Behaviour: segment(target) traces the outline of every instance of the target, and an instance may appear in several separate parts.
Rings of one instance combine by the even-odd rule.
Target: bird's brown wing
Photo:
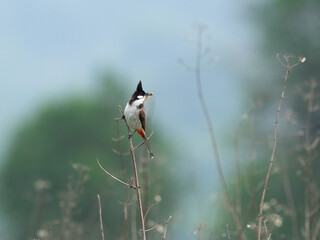
[[[143,130],[145,130],[146,115],[145,112],[144,108],[140,110],[139,114],[139,118],[142,125]]]

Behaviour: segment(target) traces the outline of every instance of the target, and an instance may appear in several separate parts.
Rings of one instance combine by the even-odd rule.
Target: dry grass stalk
[[[142,236],[142,240],[146,240],[146,231],[145,226],[143,209],[141,195],[139,180],[138,172],[137,167],[134,151],[133,143],[132,142],[132,138],[129,138],[130,153],[131,153],[132,160],[134,172],[134,176],[135,188],[136,189],[138,205],[140,218],[141,228]],[[130,135],[130,128],[125,118],[124,119],[124,114],[122,109],[120,105],[119,108],[121,115],[122,115],[128,130],[128,135]]]
[[[231,199],[228,191],[223,172],[221,165],[220,159],[216,142],[213,125],[203,96],[201,81],[201,71],[202,49],[202,38],[203,32],[207,27],[203,25],[199,25],[198,28],[197,52],[195,67],[195,75],[197,86],[198,96],[201,106],[204,115],[207,123],[214,153],[215,157],[216,164],[219,177],[221,183],[224,191],[224,194],[228,210],[232,217],[234,223],[237,229],[238,235],[240,239],[244,240],[247,238],[243,232],[241,223],[239,218],[235,210]]]
[[[103,240],[105,239],[104,236],[103,222],[102,219],[102,210],[101,205],[100,196],[99,194],[97,195],[99,207],[99,214],[100,224],[102,239]]]
[[[169,223],[172,218],[172,216],[170,216],[165,222],[165,226],[163,235],[162,240],[166,240],[167,228]]]
[[[266,194],[267,187],[273,164],[274,160],[274,157],[277,144],[277,134],[278,122],[282,103],[283,103],[284,98],[287,85],[287,81],[288,81],[291,70],[296,66],[301,63],[305,61],[305,58],[301,58],[300,57],[299,62],[292,64],[292,60],[294,60],[294,56],[290,55],[286,55],[283,57],[285,61],[284,63],[277,54],[277,58],[280,64],[285,67],[286,71],[284,78],[284,83],[282,92],[278,105],[276,116],[274,131],[273,140],[273,147],[269,165],[266,177],[265,179],[264,186],[261,199],[260,204],[258,219],[258,240],[262,239],[261,238],[261,230],[262,216],[264,199]]]

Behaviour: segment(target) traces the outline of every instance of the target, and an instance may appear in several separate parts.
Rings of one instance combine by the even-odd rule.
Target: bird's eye
[[[144,97],[142,95],[138,95],[137,98],[140,99]]]

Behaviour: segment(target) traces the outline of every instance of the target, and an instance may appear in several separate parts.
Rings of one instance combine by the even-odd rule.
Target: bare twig
[[[130,151],[132,159],[133,166],[134,172],[134,177],[137,195],[138,204],[140,217],[141,226],[142,236],[142,240],[146,240],[146,235],[144,218],[142,202],[141,197],[140,187],[136,161],[135,158],[134,149],[132,141],[132,138],[129,138]],[[126,118],[122,117],[124,120],[127,127],[128,133],[129,136],[130,134],[130,128],[127,123]],[[118,107],[120,112],[123,117],[124,115],[123,111],[120,105]]]
[[[166,239],[167,229],[169,223],[172,218],[172,216],[170,216],[165,222],[165,226],[163,235],[162,240],[165,240]]]
[[[123,149],[122,142],[121,140],[125,138],[124,135],[120,135],[120,130],[119,121],[116,121],[117,138],[113,138],[112,140],[118,144],[118,151],[117,151],[113,149],[114,152],[119,156],[120,160],[121,169],[122,177],[123,178],[125,182],[127,182],[127,178],[126,171],[125,167],[124,156],[129,154],[129,152],[125,153],[123,153]],[[129,192],[128,194],[129,189],[125,187],[124,191],[124,195],[123,214],[124,218],[123,225],[123,229],[124,229],[123,233],[121,233],[125,239],[128,239],[129,237],[129,225],[128,216],[129,196]]]
[[[226,224],[227,234],[228,240],[231,240],[229,229],[228,224]]]
[[[131,240],[137,240],[137,232],[136,225],[137,227],[136,213],[137,207],[136,200],[137,202],[136,195],[132,195],[132,199],[131,201],[133,204],[131,208],[131,215],[130,219],[131,231]]]
[[[316,240],[318,238],[320,229],[320,219],[318,219],[315,227],[314,228],[312,239],[312,240]]]
[[[144,187],[142,193],[142,197],[144,201],[144,205],[147,206],[149,205],[149,178],[148,165],[148,161],[146,156],[145,155],[141,155],[140,158],[140,164],[139,166],[141,175],[141,181]],[[148,215],[149,210],[150,212],[151,207],[150,207],[145,214],[144,219],[146,229],[148,226],[148,221],[147,219]],[[148,231],[146,231],[146,238],[148,238]],[[144,210],[145,212],[145,209]]]
[[[158,225],[159,224],[155,224],[154,226],[150,228],[145,230],[147,232],[154,230]]]
[[[265,231],[267,238],[267,240],[270,240],[271,238],[271,232],[270,235],[267,227],[267,220],[264,220],[264,225]]]
[[[285,61],[285,63],[283,63],[281,59],[280,60],[279,55],[277,55],[277,58],[281,65],[285,66],[286,72],[284,78],[284,83],[282,93],[279,101],[275,122],[273,141],[273,148],[265,181],[261,199],[260,204],[260,206],[258,218],[258,240],[262,239],[261,238],[261,225],[262,219],[263,205],[266,192],[268,183],[274,160],[274,157],[277,144],[277,133],[278,121],[280,113],[282,103],[284,99],[287,84],[288,78],[289,80],[289,75],[293,67],[297,66],[300,62],[305,62],[305,57],[303,61],[301,60],[297,63],[291,64],[291,62],[294,57],[290,55],[286,55],[283,57]]]
[[[102,218],[102,210],[101,205],[100,196],[99,194],[97,195],[99,207],[99,211],[100,225],[102,237],[102,240],[106,239],[104,237],[103,223]]]
[[[100,163],[99,159],[97,159],[97,162],[100,168],[108,175],[112,178],[121,183],[129,188],[133,188],[136,189],[137,187],[127,183],[121,180],[110,173],[105,169],[104,169]]]
[[[196,234],[197,232],[197,240],[201,240],[201,235],[204,225],[203,223],[199,223],[197,227]]]
[[[197,86],[198,96],[202,109],[204,115],[206,120],[209,131],[210,136],[215,158],[219,178],[223,188],[227,206],[228,210],[232,217],[234,222],[237,229],[238,235],[241,239],[245,240],[246,238],[243,232],[240,220],[233,206],[227,187],[222,169],[219,155],[215,137],[213,125],[203,96],[201,81],[201,71],[202,49],[202,39],[203,31],[205,30],[205,26],[202,25],[198,27],[197,53],[196,59],[195,68],[195,75]]]
[[[312,143],[305,147],[306,149],[306,151],[310,151],[316,148],[320,141],[320,135],[318,132],[318,134],[314,139]]]
[[[155,203],[151,205],[147,210],[144,216],[144,221],[146,221],[146,218],[148,214],[152,207],[153,207],[159,204],[160,203]]]
[[[298,224],[297,214],[293,197],[291,184],[290,183],[288,167],[288,164],[286,156],[284,158],[283,156],[281,161],[283,166],[282,165],[283,172],[282,176],[283,180],[283,185],[286,198],[288,205],[289,209],[290,207],[291,228],[293,236],[294,239],[297,240],[299,239]]]
[[[235,155],[235,159],[236,175],[237,175],[236,180],[236,190],[235,205],[235,209],[239,217],[241,217],[241,188],[240,169],[240,165],[239,146],[239,137],[241,128],[243,124],[249,117],[248,117],[251,112],[254,109],[252,108],[244,114],[243,115],[239,124],[238,125],[235,135],[234,140]]]
[[[311,81],[310,85],[310,89],[309,93],[306,94],[307,106],[306,124],[305,139],[305,147],[306,151],[305,166],[306,183],[305,192],[305,238],[306,240],[310,240],[311,234],[311,209],[313,209],[313,206],[311,198],[312,190],[312,186],[311,188],[312,182],[312,165],[311,161],[312,161],[311,153],[313,149],[312,145],[317,145],[317,139],[318,135],[313,142],[312,144],[311,142],[311,138],[310,129],[311,117],[313,108],[315,84]]]
[[[135,150],[146,143],[146,141],[141,142],[139,145],[138,145],[133,148],[133,150]],[[146,140],[149,140],[153,134],[153,132],[152,132],[149,137],[146,138]]]

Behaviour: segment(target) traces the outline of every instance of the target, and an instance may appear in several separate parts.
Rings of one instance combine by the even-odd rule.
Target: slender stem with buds
[[[129,138],[130,153],[131,153],[132,160],[134,171],[134,178],[137,195],[138,204],[140,217],[141,227],[142,236],[142,240],[146,240],[146,233],[145,226],[143,209],[141,196],[139,180],[138,174],[136,161],[135,157],[133,144],[132,142],[132,138]],[[128,131],[128,135],[130,135],[130,128],[125,118],[123,118],[126,124]],[[120,105],[119,108],[119,109],[122,116],[124,116],[123,110],[122,109]]]
[[[166,238],[167,230],[169,222],[172,218],[172,216],[170,216],[165,222],[165,226],[163,235],[162,240],[165,240]]]
[[[197,52],[196,62],[195,67],[195,76],[197,85],[198,95],[203,112],[207,123],[214,153],[219,177],[223,188],[227,206],[230,213],[236,226],[239,239],[245,240],[246,238],[243,232],[240,220],[233,206],[227,187],[223,173],[217,146],[214,131],[213,126],[203,95],[202,91],[201,78],[201,71],[202,49],[202,38],[204,26],[199,26],[198,29]]]
[[[261,199],[260,204],[258,219],[258,240],[262,239],[261,238],[261,230],[262,216],[264,200],[266,193],[268,183],[272,168],[274,160],[274,158],[277,142],[277,134],[278,122],[282,103],[283,103],[284,98],[288,79],[292,68],[305,61],[305,58],[301,59],[296,63],[291,65],[291,61],[293,60],[293,56],[289,55],[285,55],[284,57],[285,63],[284,63],[280,60],[279,56],[277,56],[279,63],[285,67],[286,71],[284,78],[284,82],[283,89],[279,102],[276,115],[274,131],[273,142],[273,148],[265,181]]]
[[[99,210],[100,226],[101,230],[102,240],[105,240],[104,235],[103,225],[102,216],[102,210],[100,198],[100,196],[98,193],[97,198],[98,198]]]

